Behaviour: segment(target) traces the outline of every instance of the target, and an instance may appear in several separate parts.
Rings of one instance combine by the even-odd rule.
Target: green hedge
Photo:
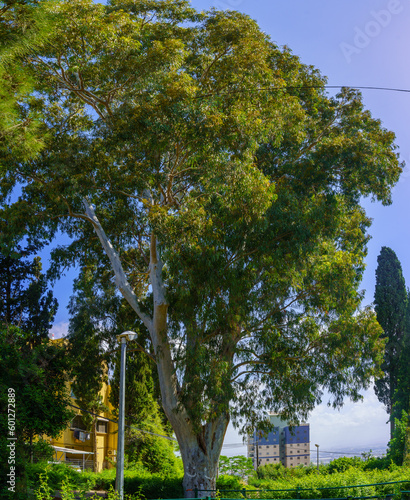
[[[247,489],[270,490],[309,489],[309,491],[300,491],[300,497],[309,499],[320,498],[337,498],[351,496],[365,496],[397,494],[402,490],[410,489],[410,469],[395,466],[388,470],[365,470],[361,467],[348,467],[344,472],[324,471],[314,473],[310,470],[304,475],[277,479],[273,480],[252,478]],[[259,498],[266,498],[281,499],[298,497],[297,492],[283,491],[259,492]],[[358,486],[379,483],[397,482],[395,481],[407,481],[402,483],[373,486]],[[347,486],[356,486],[352,488],[343,488]],[[249,497],[256,496],[250,492]]]
[[[83,472],[78,472],[72,468],[64,464],[57,464],[38,463],[38,464],[29,464],[28,471],[30,486],[34,491],[39,485],[39,476],[47,470],[48,482],[48,486],[53,490],[60,490],[62,486],[62,482],[65,480],[73,490],[108,490],[115,487],[115,469],[105,470],[99,473],[95,473],[87,471]],[[124,493],[133,495],[140,494],[148,499],[167,498],[183,498],[182,476],[166,476],[159,474],[151,474],[139,467],[130,470],[126,470],[124,474]]]
[[[330,469],[322,467],[319,473],[312,467],[298,468],[291,470],[280,471],[285,476],[275,479],[269,478],[266,470],[262,478],[250,478],[247,486],[237,477],[224,475],[217,478],[217,490],[241,490],[246,486],[248,498],[275,499],[295,498],[299,497],[305,499],[338,498],[350,496],[396,495],[402,490],[410,490],[410,468],[393,466],[385,470],[365,470],[362,464],[357,467],[353,467],[347,462],[341,460]],[[90,472],[81,473],[63,464],[48,465],[43,463],[30,465],[28,469],[28,476],[33,490],[38,486],[38,477],[47,467],[48,483],[53,490],[61,488],[62,481],[67,480],[73,489],[83,490],[97,489],[108,490],[115,485],[115,469],[107,470],[97,474]],[[126,494],[143,496],[148,499],[162,499],[183,498],[182,475],[167,476],[159,474],[151,474],[139,466],[124,472],[124,490]],[[237,492],[228,493],[220,491],[220,498],[241,498],[241,494]],[[297,492],[285,491],[263,491],[256,493],[251,490],[289,490],[298,488],[310,490]],[[380,483],[389,483],[398,481],[406,481],[402,483],[369,486],[359,486]],[[342,487],[356,485],[356,487],[347,489]],[[346,469],[339,473],[337,469]]]
[[[165,477],[159,474],[150,474],[146,472],[137,471],[133,470],[124,472],[124,494],[140,494],[149,499],[153,499],[162,498],[166,499],[177,498],[183,498],[182,477]],[[115,470],[109,470],[95,475],[95,481],[94,485],[95,489],[99,489],[108,491],[111,487],[115,488]]]

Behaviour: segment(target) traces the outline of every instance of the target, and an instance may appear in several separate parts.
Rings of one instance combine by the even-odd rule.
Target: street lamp
[[[127,331],[117,336],[121,345],[120,368],[120,381],[119,404],[118,435],[117,453],[116,472],[116,491],[119,496],[119,500],[123,500],[124,492],[124,444],[125,396],[125,383],[126,361],[126,344],[127,340],[131,341],[135,338],[136,333],[131,331]]]
[[[317,447],[317,470],[319,473],[319,445],[317,444],[314,445]]]

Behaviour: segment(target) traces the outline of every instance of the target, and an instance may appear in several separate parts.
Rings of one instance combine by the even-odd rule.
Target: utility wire
[[[349,455],[358,456],[358,453],[367,453],[370,452],[366,450],[357,452],[355,453],[339,451],[328,451],[322,450],[320,449],[319,453],[337,454],[344,455]],[[228,448],[233,448],[246,447],[248,443],[230,443],[222,446]],[[316,448],[314,449],[310,449],[311,452],[315,452],[315,454],[317,450]],[[253,441],[249,444],[254,444]],[[305,443],[301,443],[299,444],[303,444]]]
[[[211,92],[207,94],[203,94],[193,97],[196,99],[200,99],[213,96],[224,96],[234,94],[243,93],[275,91],[297,90],[318,89],[338,89],[345,88],[363,90],[374,90],[395,92],[410,93],[410,89],[394,88],[387,87],[367,86],[355,86],[333,85],[314,85],[308,86],[303,86],[264,87],[251,89],[243,89],[231,90],[226,92],[216,93]]]
[[[319,453],[338,454],[345,455],[349,455],[358,456],[358,453],[368,453],[373,451],[371,450],[367,451],[355,452],[357,453],[343,452],[331,451],[319,450]],[[316,453],[316,449],[312,449],[309,451],[315,451]]]

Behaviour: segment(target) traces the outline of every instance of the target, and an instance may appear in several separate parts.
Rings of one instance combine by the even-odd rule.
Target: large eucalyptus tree
[[[279,49],[247,16],[234,12],[196,13],[185,0],[113,0],[106,6],[87,0],[70,0],[55,4],[55,41],[42,53],[33,53],[27,62],[39,82],[35,104],[47,118],[43,125],[48,146],[35,161],[9,162],[4,167],[3,185],[23,184],[20,200],[8,208],[12,220],[24,217],[29,231],[67,231],[74,243],[55,252],[56,263],[95,264],[97,283],[100,270],[110,269],[118,288],[149,334],[160,383],[163,407],[179,442],[185,470],[184,490],[213,488],[221,446],[230,419],[246,432],[272,408],[287,417],[303,417],[319,402],[326,387],[338,407],[347,395],[357,401],[360,391],[378,371],[382,358],[381,330],[371,310],[358,310],[361,298],[358,288],[364,265],[369,220],[358,202],[363,195],[390,203],[390,191],[400,172],[393,136],[363,108],[359,92],[343,88],[335,98],[325,94],[325,80],[316,69],[304,65],[286,49]]]

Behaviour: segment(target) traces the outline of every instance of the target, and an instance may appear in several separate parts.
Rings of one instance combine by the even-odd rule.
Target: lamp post
[[[319,446],[320,445],[316,444],[315,445],[317,449],[317,470],[319,473]]]
[[[259,439],[258,432],[256,429],[255,433],[256,447],[255,445],[256,451],[256,470],[258,473],[259,465]]]
[[[118,434],[117,454],[116,471],[116,491],[119,497],[119,500],[123,500],[124,492],[124,443],[125,399],[125,383],[126,361],[126,346],[127,340],[131,341],[135,338],[136,333],[131,331],[127,331],[117,336],[121,345],[120,368],[120,380],[119,403]]]

